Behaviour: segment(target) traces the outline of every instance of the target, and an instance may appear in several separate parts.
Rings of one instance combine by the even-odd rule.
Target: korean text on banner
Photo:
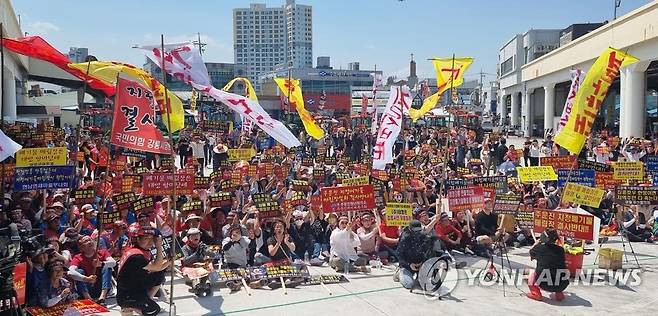
[[[635,162],[613,162],[613,179],[618,180],[644,180],[644,167],[643,162],[637,161]]]
[[[596,208],[598,208],[605,192],[606,191],[596,188],[589,187],[574,183],[569,182],[566,185],[563,198],[563,202],[572,202],[578,204],[589,206]]]
[[[54,189],[71,188],[74,175],[74,166],[48,166],[46,167],[17,167],[14,171],[15,178],[14,183],[14,191],[26,191],[39,190]]]
[[[153,93],[146,87],[138,83],[125,78],[121,74],[117,80],[117,88],[114,112],[114,118],[112,126],[110,143],[119,147],[141,151],[163,154],[171,154],[172,152],[170,145],[156,125],[154,108],[155,106]]]
[[[231,161],[239,161],[244,160],[248,161],[252,159],[252,157],[256,154],[254,149],[253,148],[250,148],[246,149],[228,149],[228,160]]]
[[[632,186],[618,186],[615,191],[616,203],[623,205],[658,205],[658,187]]]
[[[344,186],[363,185],[365,185],[369,184],[369,177],[367,176],[361,176],[363,177],[358,177],[346,179],[343,179],[341,183]]]
[[[574,99],[571,114],[567,122],[555,138],[555,142],[573,154],[579,154],[586,140],[590,133],[595,119],[609,88],[612,84],[619,74],[621,67],[627,66],[638,61],[638,59],[619,50],[611,48],[608,48],[598,57],[585,77]]]
[[[581,69],[577,69],[571,71],[572,82],[570,88],[560,120],[559,120],[557,128],[557,132],[561,131],[564,127],[568,121],[572,112],[573,108],[573,104],[585,74]],[[571,167],[562,167],[567,169]]]
[[[172,174],[168,173],[147,173],[142,176],[142,181],[143,195],[172,195],[174,192],[174,179]],[[176,193],[182,195],[192,195],[194,188],[194,181],[195,177],[194,174],[186,173],[176,173]]]
[[[300,146],[300,142],[284,124],[270,117],[268,113],[262,108],[258,102],[249,98],[217,89],[212,86],[208,75],[206,67],[202,60],[199,52],[193,44],[189,43],[175,44],[165,45],[165,68],[167,73],[180,80],[191,85],[198,90],[209,95],[257,125],[266,133],[288,148]],[[147,58],[159,66],[161,66],[162,53],[158,46],[145,46],[141,47]]]
[[[587,240],[593,240],[595,235],[594,222],[594,216],[590,214],[581,214],[569,212],[561,210],[556,210],[534,209],[534,233],[542,233],[546,228],[551,227],[555,228],[562,236],[578,239]]]
[[[321,197],[323,212],[327,213],[336,212],[359,211],[370,210],[376,207],[374,193],[373,185],[361,185],[359,186],[333,187],[327,187],[321,188]]]
[[[518,177],[520,182],[524,183],[540,181],[557,181],[558,177],[552,166],[534,166],[532,167],[517,167]]]
[[[577,160],[577,156],[573,155],[567,156],[544,157],[540,157],[540,166],[551,166],[556,172],[560,169],[575,169],[578,167]]]
[[[379,128],[376,137],[376,141],[373,150],[373,169],[384,170],[386,165],[393,162],[393,146],[400,132],[403,120],[404,113],[409,110],[412,101],[410,95],[407,85],[402,87],[396,86],[391,86],[390,94],[386,108],[380,120]]]
[[[558,177],[558,187],[564,187],[567,182],[571,183],[575,183],[591,187],[595,185],[595,171],[588,169],[578,169],[574,170],[570,169],[560,169],[557,171]]]
[[[385,208],[385,222],[387,226],[398,226],[403,227],[408,226],[411,220],[413,220],[413,211],[412,207],[410,203],[388,203]]]
[[[467,187],[469,188],[457,189],[452,189],[448,190],[448,196],[449,208],[451,212],[455,212],[468,209],[473,210],[478,209],[482,209],[484,206],[484,191],[482,187]]]
[[[53,148],[27,148],[19,150],[16,154],[16,167],[27,167],[50,166],[61,166],[66,165],[67,159],[67,147],[55,147]]]

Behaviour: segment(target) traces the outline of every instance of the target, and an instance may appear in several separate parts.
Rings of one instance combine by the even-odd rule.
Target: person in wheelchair
[[[201,241],[201,231],[197,228],[190,228],[187,232],[187,239],[186,244],[182,247],[183,257],[181,261],[183,270],[183,274],[188,275],[186,272],[186,268],[205,268],[208,272],[212,270],[212,259],[214,255],[209,246],[202,242]],[[202,273],[206,275],[198,278],[188,277],[190,280],[186,280],[186,284],[192,287],[191,291],[201,290],[201,286],[205,292],[210,287],[208,281],[208,273]]]

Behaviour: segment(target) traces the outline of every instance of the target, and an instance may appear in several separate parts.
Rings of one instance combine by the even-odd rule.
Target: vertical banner
[[[611,48],[608,48],[598,57],[585,77],[582,84],[575,97],[569,118],[562,129],[555,137],[555,142],[573,154],[579,154],[585,142],[591,131],[595,119],[609,88],[620,73],[620,68],[635,63],[638,59],[619,50]]]
[[[124,79],[121,74],[117,80],[117,87],[113,123],[111,133],[111,144],[121,147],[140,151],[164,154],[171,154],[172,150],[169,143],[163,136],[155,124],[155,105],[153,93],[143,85],[125,78]]]
[[[375,144],[373,150],[373,169],[384,170],[386,165],[393,162],[393,146],[400,132],[402,125],[404,113],[410,109],[411,99],[408,87],[406,86],[401,87],[397,86],[392,86],[390,92],[389,100],[380,122]]]
[[[562,114],[558,123],[557,130],[556,132],[560,132],[566,125],[569,120],[570,116],[572,112],[573,104],[576,97],[578,91],[582,83],[585,72],[579,69],[571,71],[572,82],[570,88],[569,92],[566,99]]]

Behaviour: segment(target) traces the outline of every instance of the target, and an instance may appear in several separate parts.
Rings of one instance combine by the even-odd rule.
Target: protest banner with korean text
[[[602,172],[596,171],[595,174],[595,187],[599,188],[600,189],[613,189],[622,184],[624,182],[621,180],[617,180],[613,178],[613,173],[611,172]]]
[[[540,166],[549,166],[553,167],[554,171],[556,172],[560,169],[574,169],[578,168],[577,159],[577,155],[571,155],[567,156],[562,156],[544,157],[540,157]]]
[[[466,187],[468,188],[456,189],[452,189],[448,190],[448,199],[450,211],[454,213],[458,211],[470,209],[471,210],[478,209],[482,209],[484,206],[484,191],[482,187]]]
[[[584,159],[578,159],[578,168],[583,169],[587,169],[594,170],[598,172],[611,172],[612,170],[611,166],[607,164],[597,162]]]
[[[558,181],[557,183],[558,187],[564,187],[567,182],[574,183],[586,186],[595,186],[595,171],[587,169],[577,169],[573,170],[567,169],[560,169],[557,171],[558,177]]]
[[[351,178],[347,179],[343,179],[341,183],[344,187],[345,186],[366,185],[369,184],[369,177],[367,176],[363,176],[359,177]]]
[[[404,227],[408,226],[413,218],[413,211],[412,207],[410,203],[387,203],[385,209],[385,222],[387,226],[397,226]]]
[[[14,191],[24,191],[39,190],[54,189],[71,188],[74,177],[74,166],[50,166],[46,167],[17,167],[14,171]]]
[[[67,164],[67,147],[55,147],[53,148],[24,148],[16,152],[16,167],[56,166],[63,166]]]
[[[644,167],[643,162],[637,161],[635,162],[614,162],[612,166],[613,168],[613,179],[618,180],[644,180]]]
[[[623,205],[658,205],[658,187],[654,186],[649,187],[647,186],[618,186],[615,191],[616,203]]]
[[[493,208],[493,211],[497,214],[515,215],[517,214],[522,201],[522,196],[514,194],[500,194],[495,196]]]
[[[534,233],[542,233],[546,228],[551,227],[555,228],[561,236],[578,239],[592,241],[594,237],[594,216],[590,214],[587,215],[563,211],[540,209],[534,209]]]
[[[543,181],[555,181],[559,178],[551,166],[534,166],[532,167],[517,167],[518,177],[520,182],[525,183]]]
[[[359,186],[331,187],[325,187],[321,188],[322,209],[325,213],[338,212],[358,211],[363,210],[370,210],[376,207],[374,193],[373,185],[361,185]]]
[[[229,162],[230,161],[239,161],[244,160],[248,161],[252,159],[252,157],[254,157],[256,153],[254,149],[252,148],[242,148],[240,149],[228,149]]]
[[[34,316],[39,316],[72,315],[83,316],[100,314],[110,312],[107,308],[94,302],[90,299],[85,299],[81,300],[76,300],[70,303],[62,303],[48,308],[38,307],[27,307],[26,309],[28,313]]]
[[[142,175],[142,186],[144,195],[174,195],[174,178],[172,174],[168,173],[148,173]],[[192,195],[194,188],[194,180],[195,176],[193,174],[183,173],[177,173],[175,178],[176,188],[176,194],[183,195]]]
[[[572,202],[578,204],[590,206],[596,208],[598,208],[605,193],[605,191],[600,189],[585,186],[570,182],[566,184],[563,197],[563,202]]]

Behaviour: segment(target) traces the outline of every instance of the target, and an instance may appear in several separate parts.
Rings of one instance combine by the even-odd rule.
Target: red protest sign
[[[13,273],[13,282],[14,288],[17,294],[18,305],[22,305],[26,303],[26,285],[27,267],[27,263],[23,262],[24,263],[19,263],[14,266]]]
[[[142,181],[143,195],[170,195],[174,194],[174,179],[172,174],[168,173],[151,173],[142,175]],[[188,195],[193,193],[195,181],[194,183],[195,178],[194,174],[184,173],[176,173],[176,194],[183,195]]]
[[[534,209],[534,232],[539,233],[543,232],[549,226],[554,228],[558,231],[560,235],[567,237],[584,240],[588,240],[592,241],[594,236],[594,219],[593,215],[586,215],[563,211],[557,211],[542,209]]]
[[[540,166],[551,166],[557,172],[558,169],[578,169],[577,159],[577,155],[572,155],[568,156],[544,157],[540,157]]]
[[[456,211],[471,209],[469,210],[478,209],[482,209],[484,206],[484,191],[482,187],[472,186],[473,187],[450,189],[448,192],[448,196],[449,208],[451,212],[458,212]]]
[[[70,303],[63,304],[59,304],[49,308],[35,307],[31,307],[25,308],[29,313],[34,316],[66,315],[77,315],[82,316],[100,314],[109,312],[109,310],[105,307],[96,303],[89,299],[82,300],[77,300]]]
[[[111,143],[119,147],[132,149],[140,151],[164,154],[171,154],[172,150],[169,144],[155,124],[155,109],[157,106],[152,92],[147,88],[139,83],[118,76],[116,87],[116,96],[114,110],[114,116],[111,132]]]
[[[618,186],[622,185],[623,181],[624,180],[621,180],[613,179],[613,172],[604,172],[596,171],[595,174],[595,187],[599,188],[600,189],[613,189],[617,187]]]
[[[345,212],[350,211],[369,210],[376,207],[374,193],[373,185],[360,185],[358,186],[332,187],[325,187],[321,189],[321,198],[322,208],[325,213],[336,212]]]

